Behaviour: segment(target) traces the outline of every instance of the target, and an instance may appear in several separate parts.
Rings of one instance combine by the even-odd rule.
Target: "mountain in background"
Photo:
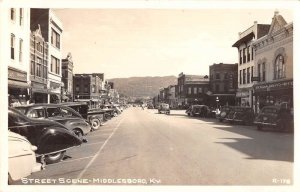
[[[130,97],[153,97],[159,94],[159,89],[163,87],[164,88],[169,86],[170,85],[176,85],[177,83],[177,77],[173,76],[153,77],[146,76],[148,77],[140,77],[118,78],[111,79],[107,80],[114,83],[114,89],[118,90],[119,94],[123,94]]]

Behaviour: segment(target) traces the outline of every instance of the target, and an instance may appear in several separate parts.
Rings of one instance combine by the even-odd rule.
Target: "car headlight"
[[[37,149],[37,147],[33,145],[32,144],[31,149],[32,151],[36,151]]]

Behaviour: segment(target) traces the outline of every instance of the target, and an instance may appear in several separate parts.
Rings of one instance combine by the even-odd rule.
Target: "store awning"
[[[8,87],[19,88],[25,88],[25,89],[30,87],[30,85],[25,82],[10,80],[8,80]]]

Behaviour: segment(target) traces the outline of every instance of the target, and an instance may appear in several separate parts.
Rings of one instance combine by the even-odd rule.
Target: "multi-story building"
[[[175,85],[171,85],[167,87],[167,102],[170,106],[170,108],[176,108],[177,106],[175,94]]]
[[[62,77],[61,68],[62,68],[61,64],[62,56],[62,43],[61,39],[63,30],[63,26],[60,20],[51,9],[39,9],[33,8],[35,9],[31,9],[30,19],[31,19],[30,27],[31,31],[35,31],[38,28],[39,24],[42,30],[42,35],[45,41],[49,43],[48,56],[49,60],[48,65],[48,86],[49,91],[48,96],[48,103],[60,102],[61,98],[62,80],[61,82]]]
[[[7,32],[10,33],[10,60],[8,64],[8,93],[9,105],[13,106],[28,103],[29,99],[29,75],[30,47],[29,43],[30,33],[30,9],[26,8],[12,8],[6,10],[10,11],[6,14],[2,14],[8,17],[7,20],[9,20],[8,24],[9,26]]]
[[[256,100],[256,111],[258,112],[263,106],[268,105],[273,105],[285,103],[286,106],[293,108],[293,23],[287,23],[283,17],[276,11],[272,20],[271,26],[267,34],[259,39],[252,44],[255,50],[255,75],[258,82],[254,86],[254,93]]]
[[[62,59],[62,81],[64,84],[63,92],[62,94],[65,102],[66,101],[73,101],[73,67],[74,67],[71,53],[68,53],[67,57],[64,59]]]
[[[252,90],[253,83],[252,79],[254,71],[254,56],[253,42],[258,39],[267,34],[271,25],[259,24],[255,21],[253,25],[244,31],[239,34],[239,39],[231,46],[238,48],[239,61],[238,70],[238,89],[236,94],[237,100],[237,104],[244,106],[249,106],[253,107],[255,102],[254,103],[253,88]]]
[[[42,36],[42,30],[38,24],[38,29],[35,29],[37,30],[31,32],[30,37],[30,71],[31,93],[31,102],[36,103],[47,103],[48,99],[48,90],[47,86],[48,82],[48,44],[44,39]]]
[[[180,106],[184,106],[186,107],[193,104],[207,104],[209,100],[207,93],[209,89],[209,79],[207,75],[204,76],[200,75],[188,75],[181,73],[180,73],[178,77],[178,81],[177,86],[178,84],[178,89],[176,95],[178,99],[178,104],[180,108]]]
[[[235,99],[237,87],[238,71],[238,64],[226,64],[221,63],[217,64],[214,64],[209,66],[210,86],[210,91],[212,92],[210,101],[210,105],[214,106],[221,105],[235,105]]]
[[[96,108],[100,103],[101,105],[101,99],[100,101],[102,89],[101,88],[102,81],[99,76],[95,73],[96,74],[75,74],[75,76],[73,76],[73,91],[74,101],[82,101],[89,102],[91,108]]]

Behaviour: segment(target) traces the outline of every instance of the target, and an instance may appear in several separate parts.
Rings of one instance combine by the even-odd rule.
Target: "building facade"
[[[209,98],[207,94],[207,93],[209,89],[209,79],[207,75],[203,76],[199,75],[188,75],[181,73],[180,73],[178,77],[178,84],[177,82],[178,87],[177,91],[176,96],[178,99],[178,107],[182,107],[185,108],[193,104],[206,104],[209,102]]]
[[[37,30],[31,32],[30,37],[30,80],[31,86],[30,93],[31,97],[30,102],[35,103],[47,103],[48,99],[48,90],[47,86],[48,82],[48,43],[43,39],[42,34],[40,26],[39,25]]]
[[[233,44],[233,47],[236,47],[238,50],[239,59],[238,70],[238,89],[236,94],[237,100],[237,105],[254,107],[255,104],[253,92],[253,83],[252,79],[254,72],[254,62],[255,56],[253,46],[253,42],[260,38],[268,33],[270,26],[271,25],[259,24],[255,21],[253,25],[243,32],[239,33],[239,37],[238,41]]]
[[[68,53],[67,57],[64,59],[62,59],[62,81],[64,85],[62,95],[64,101],[73,101],[73,69],[74,67],[71,53]]]
[[[254,93],[256,100],[256,104],[255,108],[257,112],[265,105],[279,105],[283,103],[288,107],[293,108],[293,23],[287,23],[281,15],[277,12],[275,12],[271,25],[270,29],[267,34],[259,39],[253,44],[255,51],[255,75],[258,81],[254,86]]]
[[[210,86],[210,90],[212,93],[210,96],[210,105],[215,106],[222,105],[220,106],[227,105],[235,105],[236,92],[237,88],[238,70],[238,64],[225,64],[221,63],[219,64],[214,64],[209,66],[209,74],[210,80],[209,84]]]
[[[33,8],[35,9],[31,9],[31,13],[30,16],[31,20],[30,27],[31,31],[35,31],[38,28],[39,24],[42,30],[42,35],[45,41],[49,43],[48,58],[49,58],[48,67],[48,84],[47,86],[49,91],[47,101],[48,99],[48,103],[56,103],[61,101],[62,83],[62,68],[61,64],[62,56],[62,38],[63,26],[60,20],[51,9],[39,9]]]
[[[30,52],[29,54],[30,47],[29,43],[30,33],[30,9],[26,8],[10,8],[12,9],[7,9],[8,11],[6,15],[8,20],[9,20],[8,24],[9,26],[7,32],[10,33],[10,59],[8,65],[8,98],[10,106],[14,106],[29,103],[29,90],[30,86],[29,81],[29,70]]]

